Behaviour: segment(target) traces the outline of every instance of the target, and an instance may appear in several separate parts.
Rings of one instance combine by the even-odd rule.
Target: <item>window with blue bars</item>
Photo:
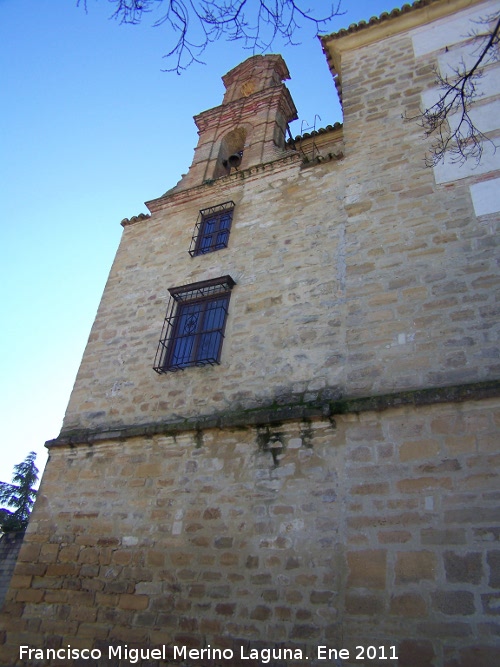
[[[181,370],[191,366],[219,365],[231,291],[235,283],[229,275],[218,278],[169,289],[171,296],[164,325],[155,360],[154,370],[159,373]]]
[[[228,246],[229,237],[235,204],[232,200],[212,207],[200,210],[198,219],[196,223],[189,252],[191,256],[196,256],[219,250]]]

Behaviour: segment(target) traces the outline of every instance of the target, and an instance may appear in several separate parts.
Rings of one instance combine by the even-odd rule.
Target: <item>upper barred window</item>
[[[195,256],[215,251],[227,247],[235,204],[233,201],[228,201],[216,206],[200,210],[193,235],[189,252],[191,256]]]
[[[219,363],[231,291],[235,283],[231,276],[227,275],[219,278],[203,281],[169,289],[171,297],[168,306],[165,320],[154,363],[154,370],[159,373],[181,370],[187,367],[194,366],[214,365]]]

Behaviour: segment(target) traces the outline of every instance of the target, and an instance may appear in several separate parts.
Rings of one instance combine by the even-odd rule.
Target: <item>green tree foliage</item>
[[[38,469],[35,464],[36,452],[30,452],[24,460],[24,461],[14,466],[14,470],[11,484],[4,482],[0,482],[0,503],[5,504],[15,511],[4,509],[0,510],[0,526],[3,532],[11,532],[24,530],[28,524],[30,514],[33,507],[37,491],[34,487],[38,479]]]

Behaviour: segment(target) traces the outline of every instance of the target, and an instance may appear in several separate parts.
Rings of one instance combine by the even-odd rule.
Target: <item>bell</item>
[[[242,159],[242,153],[237,153],[230,155],[227,161],[229,168],[236,168],[240,166]]]

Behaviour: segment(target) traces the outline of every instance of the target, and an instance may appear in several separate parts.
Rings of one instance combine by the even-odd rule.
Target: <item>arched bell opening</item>
[[[243,160],[247,132],[244,128],[236,128],[224,136],[221,141],[217,163],[215,169],[214,178],[218,178],[225,175],[229,174],[231,170],[240,168]]]

